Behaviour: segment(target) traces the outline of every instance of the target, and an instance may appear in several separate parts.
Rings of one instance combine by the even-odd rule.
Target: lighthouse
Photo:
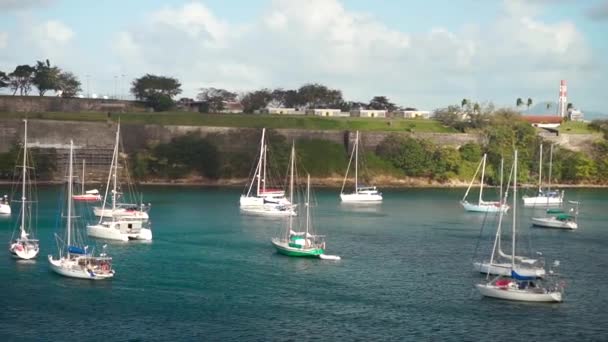
[[[566,81],[561,79],[559,91],[558,110],[557,115],[563,118],[567,116],[567,88]]]

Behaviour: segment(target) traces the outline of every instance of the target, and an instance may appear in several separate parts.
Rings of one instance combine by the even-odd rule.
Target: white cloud
[[[0,10],[3,11],[20,10],[47,6],[55,0],[0,0]]]
[[[245,25],[231,23],[217,16],[201,2],[193,2],[181,6],[165,7],[148,14],[149,24],[138,23],[113,38],[113,46],[121,64],[129,67],[129,74],[160,73],[179,78],[182,82],[185,96],[194,96],[197,88],[208,86],[224,87],[239,91],[263,87],[297,87],[307,82],[318,82],[343,90],[348,99],[368,101],[373,95],[387,95],[400,104],[430,108],[457,102],[463,97],[511,103],[510,98],[554,96],[556,82],[562,78],[581,80],[593,65],[591,50],[582,34],[572,22],[566,21],[549,23],[539,19],[548,1],[506,1],[495,19],[483,26],[468,26],[458,30],[436,27],[421,33],[400,31],[367,14],[350,11],[339,0],[322,0],[300,1],[276,0],[263,12],[262,16]]]

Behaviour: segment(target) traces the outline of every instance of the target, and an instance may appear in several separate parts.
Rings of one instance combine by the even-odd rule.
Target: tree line
[[[81,90],[81,84],[77,77],[71,72],[63,70],[57,66],[52,65],[48,59],[43,61],[38,61],[33,65],[24,64],[17,66],[12,72],[8,73],[0,71],[0,88],[9,88],[12,92],[12,96],[18,93],[22,96],[28,96],[34,86],[37,90],[39,96],[43,96],[50,91],[54,91],[64,97],[75,97]]]

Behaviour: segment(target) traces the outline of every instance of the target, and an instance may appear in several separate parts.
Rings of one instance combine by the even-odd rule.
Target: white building
[[[310,109],[305,112],[309,115],[322,116],[333,117],[337,117],[344,116],[341,111],[340,109],[335,109],[319,108],[317,109]],[[350,116],[346,113],[347,114],[346,116]]]
[[[400,117],[409,119],[414,118],[418,118],[429,119],[432,115],[431,111],[415,110],[400,110],[402,111],[395,112],[395,117]]]
[[[303,115],[307,113],[305,111],[294,108],[273,107],[269,107],[264,109],[263,112],[268,114],[283,115]]]
[[[568,110],[568,116],[571,121],[583,121],[584,119],[584,115],[582,111],[578,109],[572,108]]]
[[[357,109],[359,110],[355,110],[351,111],[351,116],[355,117],[374,118],[386,118],[387,111],[385,110],[376,110],[370,109],[372,110],[361,109]]]

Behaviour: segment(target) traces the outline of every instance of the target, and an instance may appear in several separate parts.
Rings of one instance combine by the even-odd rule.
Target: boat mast
[[[24,143],[23,158],[22,181],[22,196],[21,201],[22,199],[21,208],[21,240],[27,237],[25,230],[25,218],[26,208],[25,210],[26,202],[26,179],[27,173],[26,169],[27,153],[27,120],[24,120]]]
[[[268,145],[264,144],[264,150],[263,169],[263,174],[262,183],[263,193],[266,193],[266,186],[267,162],[267,146]]]
[[[120,128],[120,124],[119,122],[116,134],[115,148],[114,153],[114,163],[113,182],[113,186],[112,207],[112,220],[114,221],[114,214],[116,207],[117,187],[117,183],[118,161],[118,154],[119,138]]]
[[[263,128],[262,133],[262,135],[260,145],[260,153],[258,166],[257,175],[257,191],[256,196],[260,197],[260,186],[262,171],[262,166],[264,155],[264,146],[265,128]]]
[[[513,210],[512,235],[512,255],[511,262],[512,270],[516,269],[515,268],[515,252],[516,230],[516,217],[517,209],[516,211],[517,203],[517,172],[518,152],[516,149],[514,152],[514,171],[513,194],[513,205],[512,212]]]
[[[72,180],[73,174],[72,176],[73,168],[73,142],[71,139],[70,142],[69,167],[68,170],[68,193],[67,200],[68,198],[67,209],[67,235],[68,255],[70,254],[69,249],[71,242],[71,235],[72,203]]]
[[[305,241],[308,241],[309,230],[310,212],[310,174],[307,174],[307,190],[306,209],[306,224],[305,237]]]
[[[358,193],[358,155],[359,135],[359,131],[356,131],[355,151],[355,193]]]
[[[480,185],[479,199],[478,204],[481,205],[482,201],[482,195],[484,183],[485,171],[487,154],[484,153],[482,163],[482,171]]]
[[[553,147],[553,144],[551,144],[550,147],[550,161],[549,170],[548,185],[547,192],[550,192],[551,188],[552,167]]]
[[[502,210],[503,203],[506,203],[506,201],[503,202],[502,196],[503,192],[503,185],[504,167],[504,157],[501,157],[501,161],[500,178],[499,200],[500,210]]]
[[[542,164],[543,150],[543,146],[541,142],[540,146],[540,150],[539,167],[539,195],[542,190]]]
[[[82,162],[83,163],[82,170],[81,190],[81,194],[85,194],[85,159],[83,159]]]
[[[292,141],[291,161],[290,162],[290,192],[289,196],[290,204],[293,205],[293,197],[294,175],[295,153],[295,142]],[[293,223],[293,215],[289,215],[289,231],[287,235],[288,238],[291,231],[292,231]]]

